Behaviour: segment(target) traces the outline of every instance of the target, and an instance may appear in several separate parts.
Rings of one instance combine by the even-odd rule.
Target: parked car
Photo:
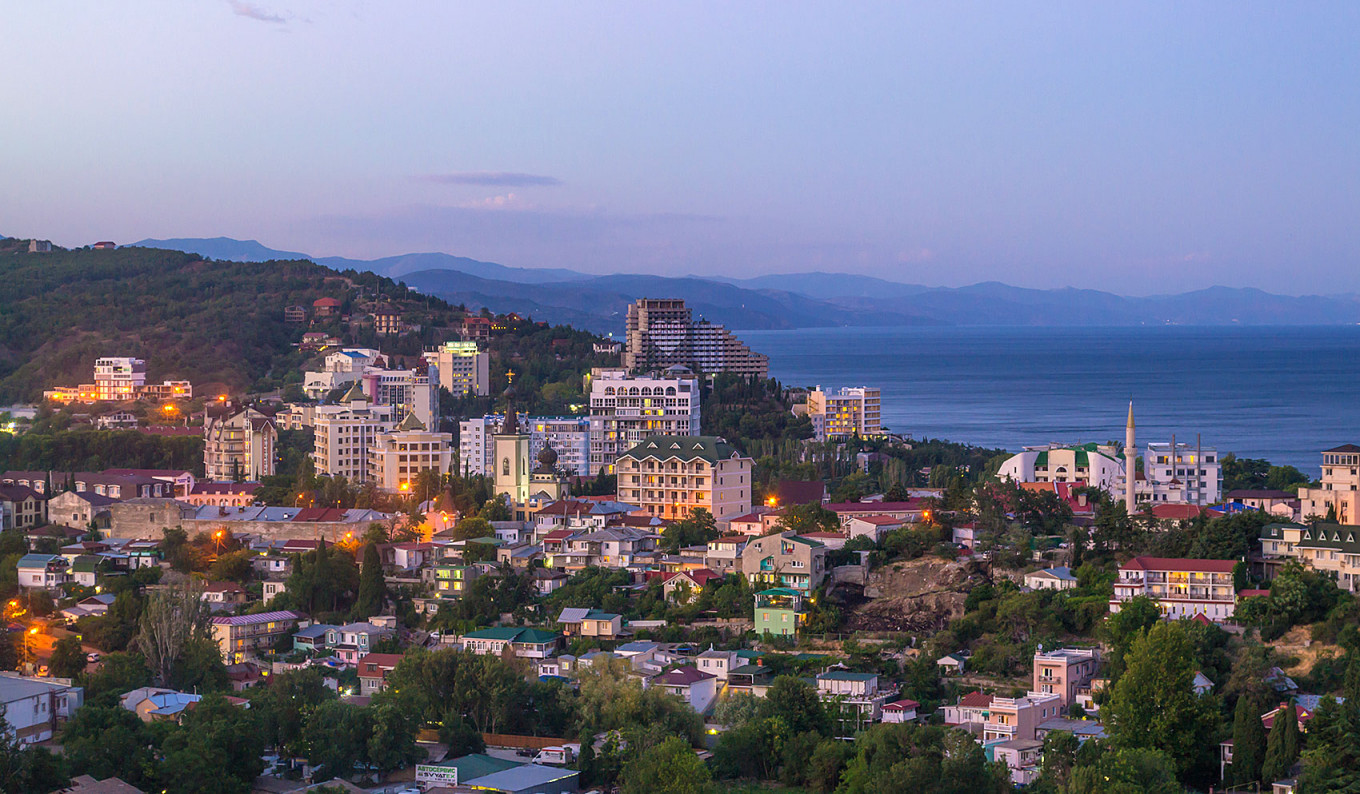
[[[92,652],[87,654],[87,663],[97,663],[102,659],[101,654],[97,652]]]

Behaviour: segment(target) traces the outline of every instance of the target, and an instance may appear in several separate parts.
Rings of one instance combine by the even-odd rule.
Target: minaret
[[[1126,469],[1125,496],[1125,506],[1129,515],[1133,515],[1135,511],[1136,444],[1135,439],[1135,426],[1132,401],[1130,401],[1126,429],[1126,435],[1124,453]]]

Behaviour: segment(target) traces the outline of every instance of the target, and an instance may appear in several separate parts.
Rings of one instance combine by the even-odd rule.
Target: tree
[[[1192,646],[1183,625],[1164,621],[1138,636],[1128,650],[1126,670],[1114,685],[1107,705],[1101,713],[1108,716],[1116,748],[1156,750],[1165,754],[1179,774],[1201,773],[1207,761],[1205,750],[1213,747],[1212,736],[1216,726],[1213,697],[1196,695],[1192,688],[1195,666]]]
[[[1304,769],[1299,781],[1299,793],[1304,794],[1330,794],[1334,792],[1360,792],[1360,703],[1347,699],[1345,703],[1338,703],[1336,699],[1329,697],[1322,700],[1309,723],[1309,748],[1303,753]]]
[[[263,770],[264,739],[256,716],[251,710],[230,704],[220,695],[208,695],[186,714],[181,725],[171,730],[162,743],[163,767],[161,787],[174,794],[245,794],[250,791],[254,780]]]
[[[469,516],[458,521],[452,529],[451,535],[454,541],[466,540],[474,538],[491,537],[495,535],[495,531],[489,519],[479,516]]]
[[[1184,788],[1177,782],[1173,763],[1164,753],[1154,750],[1134,748],[1104,748],[1091,744],[1099,740],[1089,740],[1083,751],[1090,747],[1095,760],[1072,769],[1069,785],[1064,789],[1064,794],[1183,794]]]
[[[52,655],[49,663],[50,671],[53,676],[64,678],[74,678],[84,671],[87,663],[86,656],[79,638],[73,635],[57,641],[54,646]]]
[[[1080,745],[1075,735],[1067,731],[1050,731],[1043,741],[1041,771],[1041,779],[1055,790],[1063,790],[1066,786],[1072,770],[1076,762],[1076,756]]]
[[[836,514],[819,503],[811,503],[804,505],[796,505],[787,507],[777,523],[777,531],[793,531],[799,534],[816,531],[838,531],[840,527],[839,520]]]
[[[1161,615],[1156,603],[1145,596],[1138,596],[1121,604],[1120,611],[1111,615],[1106,619],[1103,631],[1106,641],[1110,648],[1110,652],[1107,658],[1109,675],[1112,680],[1117,680],[1125,666],[1125,658],[1131,646],[1142,633],[1159,622]]]
[[[800,677],[786,675],[775,678],[766,696],[764,715],[781,719],[791,733],[795,734],[812,731],[822,735],[830,735],[830,720],[815,688]]]
[[[1239,785],[1248,784],[1261,779],[1262,766],[1266,749],[1266,736],[1260,717],[1260,709],[1253,697],[1244,695],[1238,698],[1233,725],[1233,759],[1231,767],[1233,782]]]
[[[718,536],[715,519],[709,511],[703,508],[693,508],[686,518],[674,522],[663,530],[663,545],[668,551],[675,552],[684,547],[705,544]]]
[[[370,543],[365,549],[354,613],[355,619],[364,619],[370,616],[381,614],[386,600],[386,586],[379,553],[376,544]]]
[[[152,751],[152,738],[146,725],[133,713],[118,705],[102,705],[87,703],[75,712],[63,731],[61,739],[65,756],[75,774],[87,774],[99,780],[115,776],[134,786],[143,787],[154,773],[156,760]]]
[[[1263,780],[1272,781],[1287,777],[1290,769],[1298,758],[1299,752],[1299,736],[1296,707],[1292,699],[1283,710],[1277,711],[1268,736],[1262,771]]]
[[[209,610],[201,598],[201,587],[191,581],[182,585],[176,585],[149,595],[143,610],[137,644],[158,683],[165,685],[170,682],[180,656],[192,640],[208,640]]]
[[[672,736],[643,752],[636,758],[623,767],[623,794],[701,794],[706,791],[710,778],[709,770],[683,738]]]

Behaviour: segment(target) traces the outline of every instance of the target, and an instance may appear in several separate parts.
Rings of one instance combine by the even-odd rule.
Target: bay
[[[1140,449],[1149,441],[1194,441],[1198,433],[1206,447],[1298,466],[1306,475],[1318,477],[1322,450],[1346,443],[1360,443],[1360,326],[1203,327],[1197,326],[1084,328],[1024,327],[832,328],[738,332],[753,349],[769,355],[771,375],[788,386],[878,386],[882,391],[882,424],[899,433],[1015,450],[1035,443],[1123,440],[1128,400],[1133,399]]]

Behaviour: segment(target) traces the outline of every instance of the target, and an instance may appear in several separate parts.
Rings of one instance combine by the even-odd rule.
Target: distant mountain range
[[[332,268],[369,271],[404,281],[419,291],[472,307],[519,313],[598,332],[621,332],[628,304],[641,297],[673,297],[685,299],[697,315],[738,330],[841,326],[959,325],[1079,326],[1190,325],[1327,325],[1360,323],[1360,297],[1351,295],[1285,297],[1250,288],[1214,287],[1187,293],[1145,297],[1125,297],[1102,291],[1070,288],[1046,290],[1020,288],[992,281],[959,288],[927,287],[854,274],[815,272],[745,278],[620,274],[601,276],[564,269],[518,268],[440,253],[416,253],[374,260],[319,257],[267,248],[257,241],[222,238],[145,239],[133,245],[184,251],[215,259],[242,261],[307,259]]]

